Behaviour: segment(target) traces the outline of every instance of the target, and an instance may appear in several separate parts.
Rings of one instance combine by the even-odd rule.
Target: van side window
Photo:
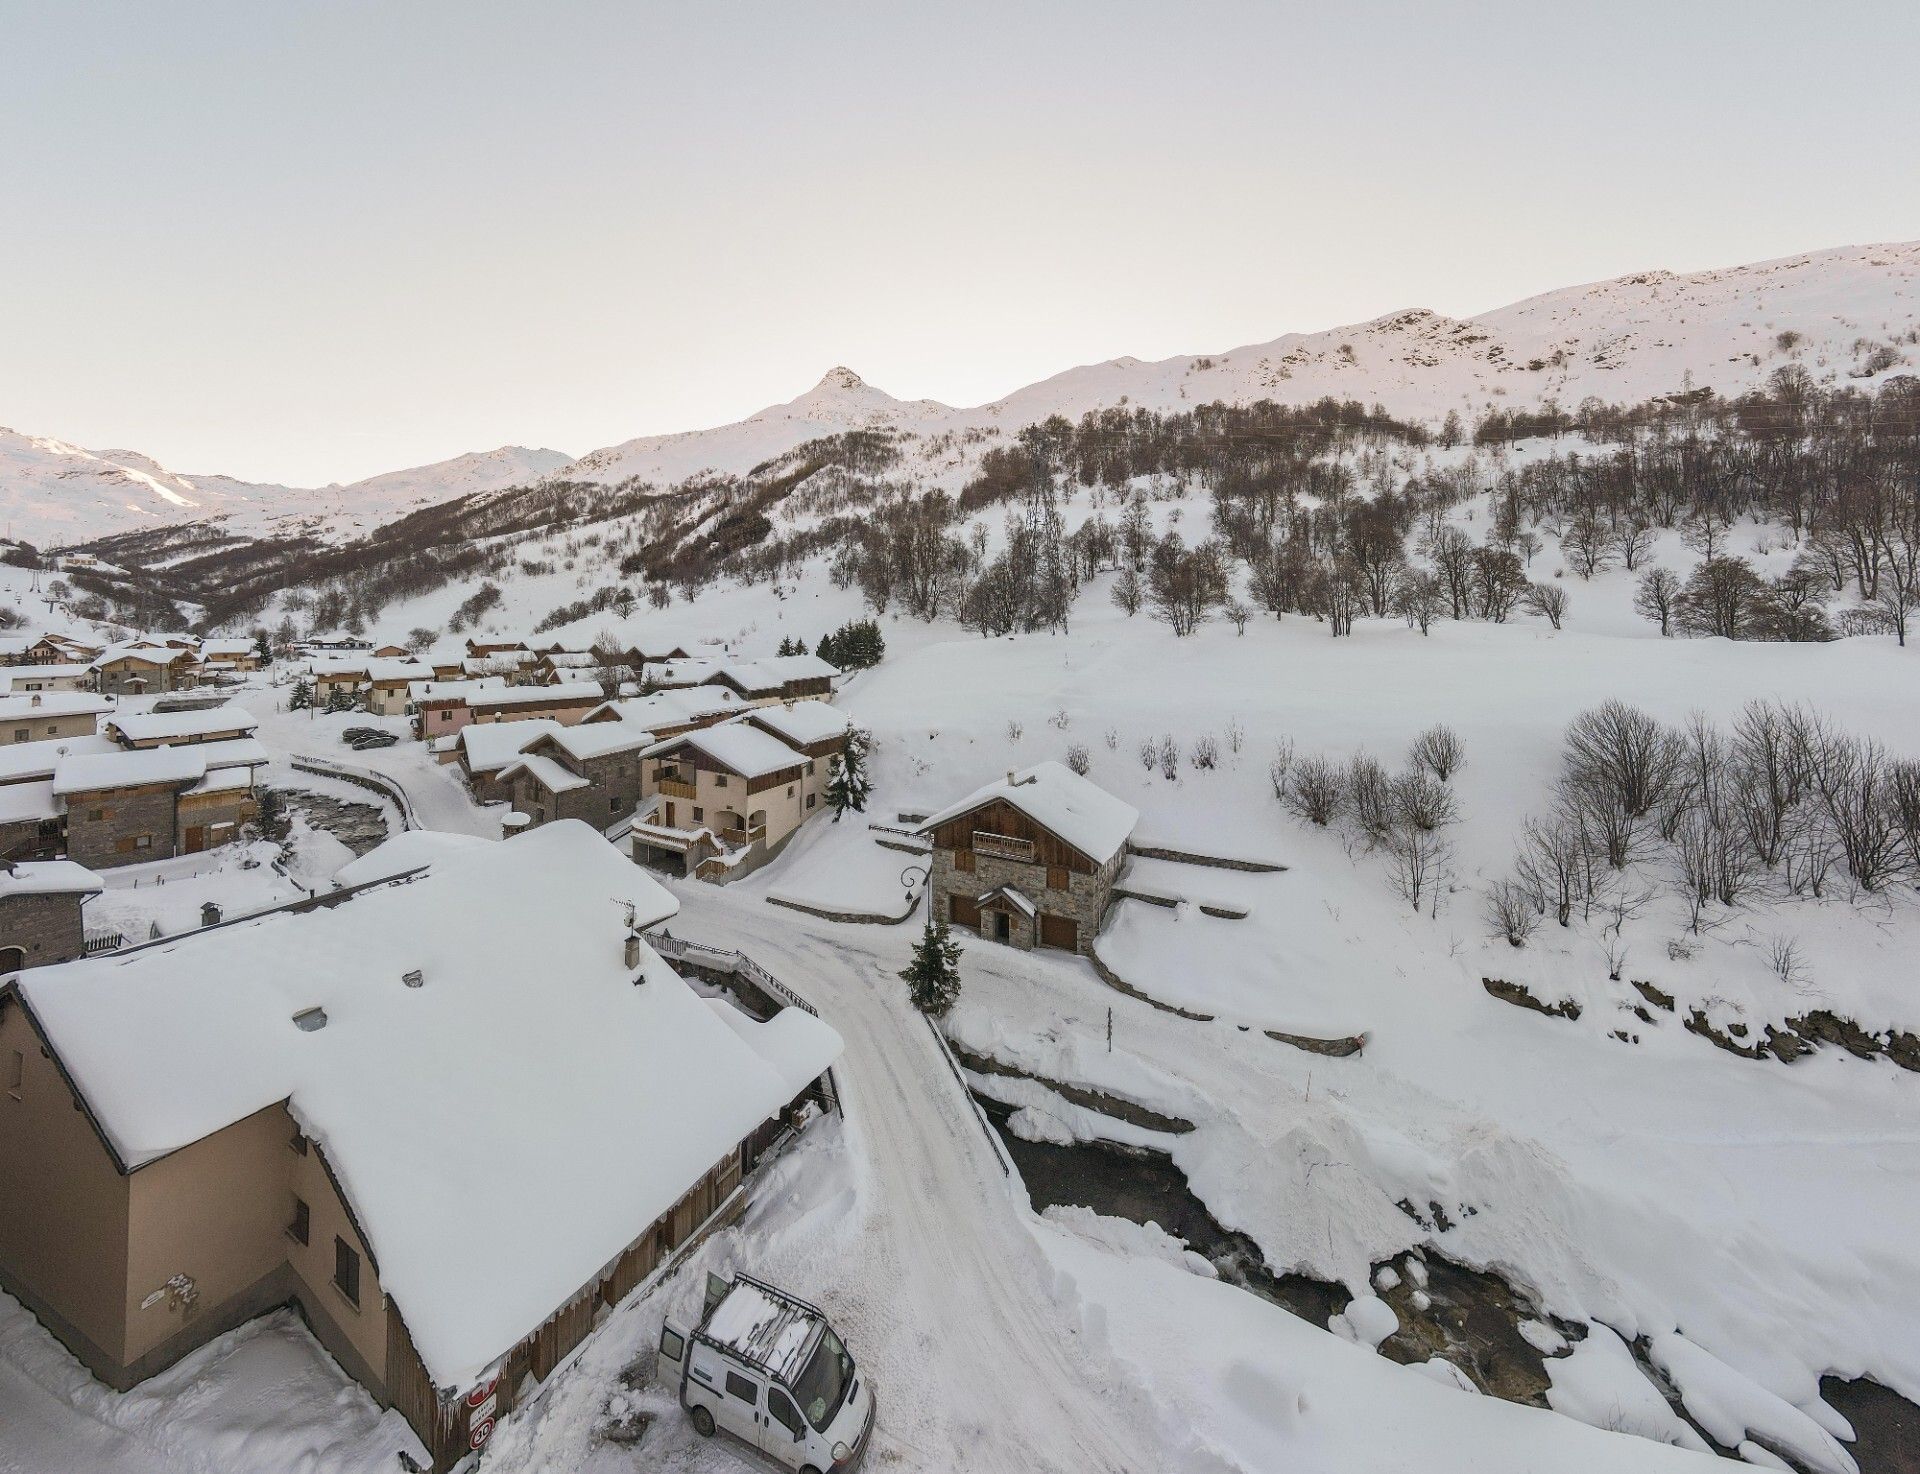
[[[770,1389],[768,1395],[768,1412],[798,1440],[802,1433],[802,1421],[798,1410],[787,1396],[777,1389]]]
[[[734,1372],[727,1372],[726,1377],[726,1390],[728,1395],[754,1406],[758,1405],[758,1388],[753,1381]]]
[[[668,1327],[663,1327],[660,1345],[660,1353],[664,1359],[676,1362],[684,1361],[685,1351],[685,1340],[678,1332]]]

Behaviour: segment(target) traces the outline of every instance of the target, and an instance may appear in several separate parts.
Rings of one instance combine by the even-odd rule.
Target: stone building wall
[[[84,954],[83,896],[79,893],[18,895],[0,898],[0,956],[9,948],[19,948],[23,955],[22,967],[42,966],[78,958]]]

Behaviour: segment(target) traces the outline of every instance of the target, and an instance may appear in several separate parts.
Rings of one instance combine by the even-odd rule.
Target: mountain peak
[[[815,387],[815,393],[837,391],[850,391],[865,388],[865,381],[854,371],[843,366],[835,366],[827,372]]]

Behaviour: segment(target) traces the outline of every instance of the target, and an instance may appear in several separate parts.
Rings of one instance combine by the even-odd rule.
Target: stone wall
[[[0,898],[0,951],[18,947],[24,955],[23,967],[41,966],[79,958],[84,952],[83,897],[77,893],[59,894],[28,894]]]
[[[116,791],[97,795],[75,795],[68,801],[67,846],[69,858],[95,869],[170,857],[176,852],[175,818],[176,796],[172,789]],[[143,835],[150,836],[150,843],[122,848],[120,842]]]
[[[1043,914],[1072,918],[1077,923],[1077,951],[1088,952],[1108,906],[1114,881],[1124,858],[1118,854],[1094,874],[1068,872],[1068,886],[1064,891],[1047,888],[1047,866],[974,852],[974,871],[966,872],[956,870],[953,850],[932,850],[931,888],[939,916],[950,916],[950,896],[959,895],[969,900],[1005,884],[1015,887]],[[1028,947],[1039,944],[1039,921],[1016,914],[1012,917],[1016,943]],[[990,924],[983,918],[982,935],[991,938]],[[1018,933],[1023,922],[1028,932],[1023,944]]]

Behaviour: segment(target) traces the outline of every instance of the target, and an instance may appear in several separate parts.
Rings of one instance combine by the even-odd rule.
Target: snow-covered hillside
[[[350,534],[428,505],[471,493],[531,482],[569,461],[563,452],[514,446],[466,454],[443,462],[382,474],[351,484],[309,489],[248,482],[222,475],[183,475],[140,452],[116,449],[93,451],[53,438],[0,429],[0,515],[8,537],[46,547],[165,525],[221,519],[230,530],[250,535],[315,524],[337,534]]]
[[[558,473],[566,479],[615,483],[634,477],[667,485],[704,471],[740,474],[811,439],[852,429],[886,430],[908,438],[924,464],[967,444],[985,448],[1055,414],[1074,420],[1091,410],[1120,406],[1169,411],[1212,402],[1305,404],[1327,397],[1381,405],[1400,417],[1437,421],[1453,410],[1469,421],[1489,407],[1520,408],[1554,400],[1569,409],[1588,396],[1630,404],[1692,386],[1732,395],[1758,386],[1783,365],[1800,364],[1817,382],[1873,381],[1920,365],[1920,242],[1842,248],[1690,275],[1655,270],[1563,289],[1462,320],[1410,308],[1363,323],[1216,352],[1146,362],[1128,357],[1071,369],[976,408],[953,408],[928,400],[901,401],[838,367],[804,395],[733,424],[703,431],[641,438],[592,452]]]

